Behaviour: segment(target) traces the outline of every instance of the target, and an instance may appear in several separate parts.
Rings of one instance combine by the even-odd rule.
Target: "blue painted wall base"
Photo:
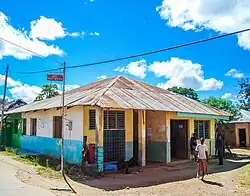
[[[45,155],[57,158],[60,158],[61,154],[61,139],[57,138],[52,138],[36,136],[28,136],[26,135],[21,137],[21,149],[23,149],[32,152],[38,153],[42,155]],[[64,153],[65,158],[65,162],[80,165],[82,164],[82,149],[83,143],[82,141],[70,140],[64,140],[64,145],[65,155]]]

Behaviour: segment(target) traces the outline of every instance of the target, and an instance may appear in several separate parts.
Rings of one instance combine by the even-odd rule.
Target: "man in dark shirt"
[[[218,134],[216,139],[216,143],[215,146],[217,153],[218,151],[219,165],[223,165],[223,153],[224,155],[223,151],[224,147],[224,143],[222,137],[222,135],[220,134]]]
[[[190,140],[190,147],[191,153],[194,157],[194,160],[197,161],[197,154],[195,150],[197,145],[197,140],[195,136],[195,134],[194,132]]]

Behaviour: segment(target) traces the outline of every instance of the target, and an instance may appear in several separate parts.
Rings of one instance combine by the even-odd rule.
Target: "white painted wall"
[[[42,110],[34,112],[22,113],[22,117],[27,119],[27,135],[30,135],[30,119],[32,118],[36,118],[37,120],[37,136],[46,137],[53,137],[53,116],[59,116],[61,115],[60,110],[55,109],[51,109],[49,110],[45,110],[47,111]],[[64,134],[64,138],[66,139],[82,141],[83,139],[83,107],[81,106],[76,106],[66,110],[65,122],[63,126]],[[68,130],[65,125],[68,121],[72,121],[72,130]]]

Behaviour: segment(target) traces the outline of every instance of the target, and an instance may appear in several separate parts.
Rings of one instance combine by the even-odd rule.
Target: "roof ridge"
[[[98,103],[101,99],[106,93],[116,82],[121,76],[116,76],[118,77],[114,77],[114,78],[108,85],[105,89],[104,91],[96,102],[93,104],[91,105],[95,105],[94,106],[98,104]]]

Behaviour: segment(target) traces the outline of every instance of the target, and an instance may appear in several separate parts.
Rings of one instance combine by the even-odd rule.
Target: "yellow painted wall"
[[[133,111],[132,109],[130,110],[125,110],[125,141],[128,142],[133,142]]]
[[[89,110],[91,109],[95,109],[94,107],[88,106],[84,106],[83,109],[83,135],[88,137],[88,143],[90,144],[94,144],[96,143],[95,138],[95,130],[90,130],[89,127]]]
[[[95,130],[90,130],[89,127],[89,110],[94,109],[95,109],[94,107],[90,106],[84,106],[83,109],[83,135],[88,137],[88,143],[90,144],[94,144],[96,143],[95,138]],[[132,109],[130,110],[125,110],[125,136],[126,142],[132,142],[133,140],[133,111]],[[109,109],[112,110],[118,110],[116,109]]]

